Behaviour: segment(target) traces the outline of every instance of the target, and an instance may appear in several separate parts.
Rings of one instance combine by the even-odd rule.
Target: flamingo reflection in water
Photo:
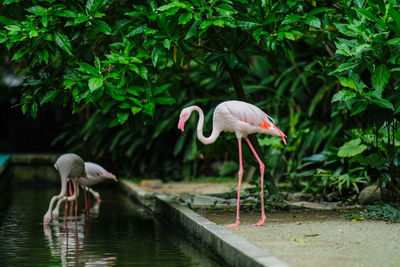
[[[65,267],[70,266],[115,266],[117,258],[114,256],[108,256],[89,249],[91,236],[91,229],[90,220],[88,220],[85,214],[81,214],[78,222],[69,221],[65,224],[54,224],[51,226],[47,224],[44,224],[44,230],[45,238],[49,246],[52,256],[61,258],[61,266]],[[99,203],[97,203],[90,209],[91,219],[96,218],[99,213]]]

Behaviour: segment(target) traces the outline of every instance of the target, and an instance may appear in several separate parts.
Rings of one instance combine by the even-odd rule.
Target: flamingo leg
[[[237,205],[236,218],[236,222],[233,224],[226,225],[224,226],[231,227],[238,227],[240,224],[240,198],[241,184],[243,172],[242,155],[242,149],[241,142],[241,138],[238,138],[239,156],[239,163],[238,180],[238,184],[237,193],[238,191],[237,200]]]
[[[91,205],[91,196],[89,192],[89,187],[87,187],[87,191],[86,191],[88,199],[88,211],[90,211]]]
[[[68,178],[69,192],[70,197],[73,196],[72,187],[72,181],[69,179]],[[73,201],[72,199],[70,209],[69,216],[72,217],[73,203],[74,199]]]
[[[85,211],[89,210],[88,209],[88,205],[87,202],[88,204],[87,196],[87,192],[85,186],[83,189],[85,204]]]
[[[256,226],[260,226],[263,225],[266,219],[266,217],[264,207],[264,187],[263,183],[264,179],[264,172],[265,166],[264,164],[259,157],[255,150],[251,144],[250,139],[249,141],[248,137],[245,137],[245,139],[251,149],[259,164],[260,168],[261,175],[260,179],[261,179],[260,183],[261,191],[261,217],[260,221],[255,224],[252,225]]]
[[[77,197],[77,196],[74,192],[74,194],[68,197],[65,195],[66,196],[58,200],[57,204],[52,213],[52,217],[54,221],[55,220],[58,218],[58,211],[62,202],[62,201],[66,201],[66,209],[64,215],[64,221],[66,222],[68,206],[68,202],[71,202],[70,211],[70,217],[72,217],[72,212],[73,202]]]
[[[64,219],[64,225],[66,225],[67,216],[68,210],[68,203],[67,194],[65,194],[65,204]],[[57,211],[58,213],[58,208]],[[60,202],[61,204],[61,201]]]
[[[75,193],[74,191],[75,199],[75,223],[77,222],[77,218],[78,204],[77,202],[79,194],[79,187],[78,182],[75,178],[73,181],[74,183],[74,189]]]

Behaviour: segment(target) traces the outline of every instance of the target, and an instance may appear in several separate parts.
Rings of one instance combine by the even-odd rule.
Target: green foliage
[[[349,219],[355,221],[360,220],[364,220],[365,218],[375,220],[381,220],[394,223],[399,223],[400,221],[400,211],[396,205],[385,203],[381,203],[381,204],[370,206],[366,209],[358,212],[343,211],[341,212],[345,212],[341,215],[342,218]]]
[[[177,180],[202,174],[213,175],[210,166],[212,161],[237,161],[237,144],[232,135],[224,135],[212,146],[204,146],[196,141],[195,118],[189,120],[185,137],[173,132],[182,106],[197,104],[205,110],[206,132],[210,130],[213,109],[220,101],[245,97],[276,119],[277,126],[288,136],[289,144],[285,148],[278,137],[259,136],[259,141],[264,150],[263,158],[276,181],[289,180],[295,188],[305,191],[343,194],[358,192],[360,185],[370,181],[380,181],[385,186],[396,188],[398,184],[400,144],[399,126],[400,16],[398,3],[392,0],[372,1],[264,1],[256,0],[176,1],[108,1],[104,0],[74,1],[4,1],[0,7],[0,43],[7,47],[11,58],[22,66],[25,83],[20,104],[23,112],[36,116],[41,106],[49,103],[67,106],[81,115],[81,121],[72,124],[58,140],[73,149],[86,149],[98,157],[106,156],[117,162],[127,174],[157,176]],[[250,164],[259,167],[249,150],[244,148],[245,167]],[[234,174],[236,165],[229,163],[220,170],[221,175]],[[259,184],[256,175],[252,183]]]
[[[391,222],[400,223],[400,210],[391,205],[387,204],[381,204],[379,205],[371,206],[366,209],[365,211],[361,212],[361,216],[362,215],[369,219],[380,220],[388,221]]]

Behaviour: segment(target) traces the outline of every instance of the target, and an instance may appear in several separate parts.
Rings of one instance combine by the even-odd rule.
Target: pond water
[[[2,194],[3,198],[0,203],[0,266],[7,266],[221,266],[207,250],[199,250],[193,247],[189,241],[173,230],[171,226],[156,219],[139,205],[134,203],[116,189],[99,188],[102,199],[101,204],[93,207],[89,216],[85,216],[83,208],[83,197],[78,198],[80,202],[77,223],[74,222],[74,218],[68,218],[69,221],[65,227],[63,220],[63,209],[60,210],[59,224],[48,227],[44,227],[42,220],[51,196],[60,192],[58,187],[42,189],[15,189]]]

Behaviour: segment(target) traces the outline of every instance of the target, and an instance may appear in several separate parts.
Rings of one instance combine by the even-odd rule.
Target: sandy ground
[[[205,183],[177,182],[175,183],[165,183],[161,188],[157,188],[141,187],[146,191],[150,192],[163,193],[170,193],[176,195],[183,193],[200,194],[211,194],[228,192],[236,190],[237,186],[237,182],[221,183]],[[242,183],[242,189],[253,187],[247,183]]]
[[[280,212],[267,215],[268,219],[264,226],[256,227],[251,225],[259,220],[259,214],[243,212],[241,216],[241,225],[237,228],[228,228],[233,232],[238,234],[257,246],[268,251],[278,258],[292,266],[400,266],[400,224],[390,224],[380,221],[360,221],[354,222],[340,218],[340,214],[336,212]],[[221,210],[198,210],[197,212],[215,223],[224,225],[234,222],[235,214]]]

